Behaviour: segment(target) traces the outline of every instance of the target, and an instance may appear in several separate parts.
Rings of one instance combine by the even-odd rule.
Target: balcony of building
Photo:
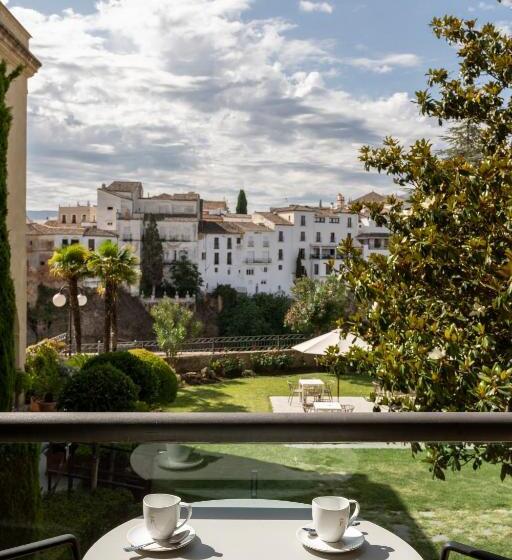
[[[192,503],[192,516],[184,530],[189,539],[183,549],[159,553],[149,548],[142,557],[260,560],[266,558],[305,560],[329,556],[310,549],[315,536],[302,535],[303,527],[313,527],[311,501],[318,496],[342,496],[358,502],[359,512],[346,538],[363,539],[346,558],[373,560],[435,560],[454,547],[474,558],[500,560],[510,549],[510,481],[499,481],[499,466],[485,465],[474,472],[470,467],[447,475],[446,481],[434,480],[421,454],[413,459],[408,444],[444,443],[450,445],[493,443],[506,446],[512,439],[512,413],[369,413],[361,412],[321,413],[143,413],[129,413],[2,413],[0,419],[3,449],[18,466],[2,473],[3,489],[11,488],[10,496],[23,496],[24,506],[14,518],[4,513],[0,521],[2,548],[19,545],[22,549],[0,552],[0,558],[16,558],[56,546],[71,546],[74,559],[94,560],[140,558],[140,554],[122,550],[137,541],[134,533],[144,527],[142,501],[147,494],[160,493],[179,496],[183,502]],[[37,475],[20,467],[38,452],[44,501],[31,504],[27,479]],[[454,539],[469,542],[470,548],[447,543]],[[477,549],[494,550],[494,557]],[[296,398],[289,407],[299,409]],[[37,558],[55,558],[44,554]]]
[[[248,257],[244,259],[244,263],[247,264],[268,264],[272,263],[272,261],[271,257],[267,257],[263,256],[265,257]]]

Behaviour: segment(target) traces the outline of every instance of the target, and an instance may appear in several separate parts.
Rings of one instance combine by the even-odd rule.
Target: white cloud
[[[92,14],[82,15],[69,10],[49,17],[30,9],[14,8],[14,13],[33,35],[32,48],[44,65],[31,81],[29,113],[29,207],[48,208],[66,200],[95,199],[95,189],[103,182],[121,178],[142,180],[150,192],[196,190],[206,197],[232,197],[244,184],[253,207],[261,208],[282,203],[286,197],[299,201],[314,200],[320,191],[324,200],[341,190],[353,197],[375,187],[395,190],[389,178],[365,173],[358,159],[358,148],[364,143],[378,144],[384,135],[394,134],[407,143],[421,135],[435,136],[437,128],[419,114],[406,93],[398,93],[382,99],[357,97],[329,84],[345,62],[337,60],[329,43],[290,37],[291,24],[279,18],[249,20],[249,0],[189,0],[185,3],[172,0],[144,0],[144,18],[140,17],[140,0],[103,0]],[[385,65],[412,65],[412,55],[390,55],[379,62],[362,63],[374,70]]]
[[[299,5],[299,10],[306,12],[315,12],[332,13],[334,8],[331,3],[325,2],[315,2],[307,0],[300,0]]]
[[[401,53],[397,54],[391,54],[378,58],[373,58],[361,57],[349,59],[348,64],[374,72],[383,74],[391,71],[397,67],[403,67],[408,68],[417,66],[421,63],[421,59],[417,55],[409,53]]]

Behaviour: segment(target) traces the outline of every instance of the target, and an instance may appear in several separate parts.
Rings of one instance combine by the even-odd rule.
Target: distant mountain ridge
[[[37,221],[45,221],[48,219],[54,219],[58,217],[58,213],[54,210],[27,210],[27,216],[30,220]]]

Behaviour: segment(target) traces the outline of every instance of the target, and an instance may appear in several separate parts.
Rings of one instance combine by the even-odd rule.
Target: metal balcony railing
[[[181,353],[207,352],[227,352],[250,351],[265,350],[269,351],[274,350],[285,350],[289,349],[293,346],[308,339],[308,336],[301,334],[285,334],[281,335],[271,335],[236,337],[202,337],[191,339],[185,342],[182,347]],[[135,340],[131,341],[121,341],[117,344],[118,349],[143,348],[154,351],[160,350],[156,340]],[[100,352],[102,348],[101,340],[100,342],[82,344],[82,351],[86,353],[93,353]],[[179,302],[193,302],[195,298],[181,298]]]
[[[269,257],[257,257],[253,258],[249,257],[243,260],[247,264],[270,264],[273,260]]]
[[[471,412],[402,413],[384,414],[373,413],[343,414],[311,414],[195,413],[39,413],[11,412],[0,414],[0,439],[5,443],[68,441],[79,443],[124,442],[255,443],[389,442],[496,443],[512,442],[512,412],[485,413]]]

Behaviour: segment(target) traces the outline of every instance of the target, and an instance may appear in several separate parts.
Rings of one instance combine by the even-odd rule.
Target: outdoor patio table
[[[306,401],[308,391],[315,390],[316,393],[320,393],[324,386],[324,382],[320,379],[299,379],[299,387],[301,390],[301,395],[302,403],[305,403]]]
[[[187,547],[170,553],[145,554],[141,557],[181,560],[207,560],[211,559],[234,560],[260,560],[265,557],[271,560],[311,560],[315,558],[338,558],[342,560],[422,560],[417,552],[403,540],[389,531],[373,523],[361,520],[358,529],[365,534],[366,542],[359,550],[343,554],[331,555],[310,551],[298,542],[295,535],[297,528],[302,527],[311,520],[311,507],[303,504],[270,500],[220,500],[193,503],[193,514],[191,522],[197,533],[196,539]],[[120,525],[99,539],[85,555],[84,560],[134,560],[140,557],[137,553],[125,553],[122,547],[127,545],[126,534],[131,528],[143,522],[141,517]]]
[[[342,405],[338,402],[334,402],[316,401],[313,403],[313,407],[315,412],[319,411],[324,412],[324,411],[331,412],[342,411]]]

